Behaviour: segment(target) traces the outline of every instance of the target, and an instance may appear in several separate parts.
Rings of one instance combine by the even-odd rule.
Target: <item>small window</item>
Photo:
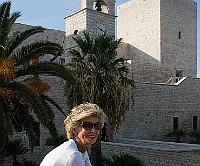
[[[176,82],[180,81],[181,78],[183,78],[183,70],[176,70]]]
[[[193,116],[193,130],[197,130],[197,118],[198,120],[197,116]]]
[[[183,70],[179,69],[181,70],[176,70],[176,77],[178,77],[182,78],[183,76]]]
[[[65,59],[64,58],[60,58],[60,63],[61,65],[65,65]]]
[[[78,30],[74,30],[74,35],[77,35],[78,34]]]
[[[178,130],[178,117],[173,117],[173,130]]]
[[[179,30],[178,37],[180,40],[181,38],[181,32]]]

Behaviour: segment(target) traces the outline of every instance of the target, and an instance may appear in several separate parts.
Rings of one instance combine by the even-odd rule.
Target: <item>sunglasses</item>
[[[101,122],[91,123],[93,122],[81,122],[80,126],[81,125],[85,130],[91,130],[93,127],[97,130],[101,130],[102,126]]]

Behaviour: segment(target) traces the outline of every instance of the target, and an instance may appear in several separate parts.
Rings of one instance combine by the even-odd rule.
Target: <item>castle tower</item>
[[[197,71],[197,3],[191,0],[131,0],[126,3],[118,7],[118,38],[123,38],[123,42],[128,43],[128,49],[127,53],[129,58],[133,60],[134,65],[140,67],[149,65],[150,66],[159,66],[162,68],[166,68],[171,71],[173,76],[181,76],[196,77]]]
[[[77,34],[81,35],[82,31],[86,31],[92,34],[97,35],[102,33],[105,31],[109,34],[114,36],[115,34],[115,0],[81,0],[81,9],[78,11],[70,15],[65,17],[66,33],[67,38],[68,36],[67,43],[67,47],[70,48],[74,46],[75,44],[71,38],[71,36],[73,36]]]

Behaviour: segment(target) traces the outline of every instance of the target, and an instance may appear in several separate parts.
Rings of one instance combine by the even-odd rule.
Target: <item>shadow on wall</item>
[[[160,61],[154,58],[148,54],[131,45],[127,43],[124,43],[122,42],[117,50],[119,58],[120,57],[122,57],[128,60],[131,60],[131,64],[129,64],[130,70],[132,74],[132,76],[135,81],[144,82],[160,83],[164,83],[168,81],[173,75],[173,71],[170,69],[162,66]]]
[[[119,57],[123,57],[127,59],[131,59],[133,62],[134,66],[138,66],[142,65],[149,66],[160,66],[161,62],[158,60],[154,58],[150,55],[144,52],[139,49],[128,43],[126,43],[122,42],[119,47],[117,51],[118,51],[118,53]]]

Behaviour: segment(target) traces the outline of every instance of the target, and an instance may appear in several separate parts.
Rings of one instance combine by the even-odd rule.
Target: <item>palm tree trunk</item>
[[[101,146],[100,135],[97,139],[96,143],[93,145],[92,144],[91,151],[91,161],[93,166],[101,166],[101,157],[102,155],[101,150]]]
[[[107,136],[107,141],[112,142],[114,141],[115,130],[112,129],[109,123],[108,126],[106,130]]]
[[[109,141],[112,142],[113,142],[115,137],[114,136],[114,130],[110,130],[109,137]]]

